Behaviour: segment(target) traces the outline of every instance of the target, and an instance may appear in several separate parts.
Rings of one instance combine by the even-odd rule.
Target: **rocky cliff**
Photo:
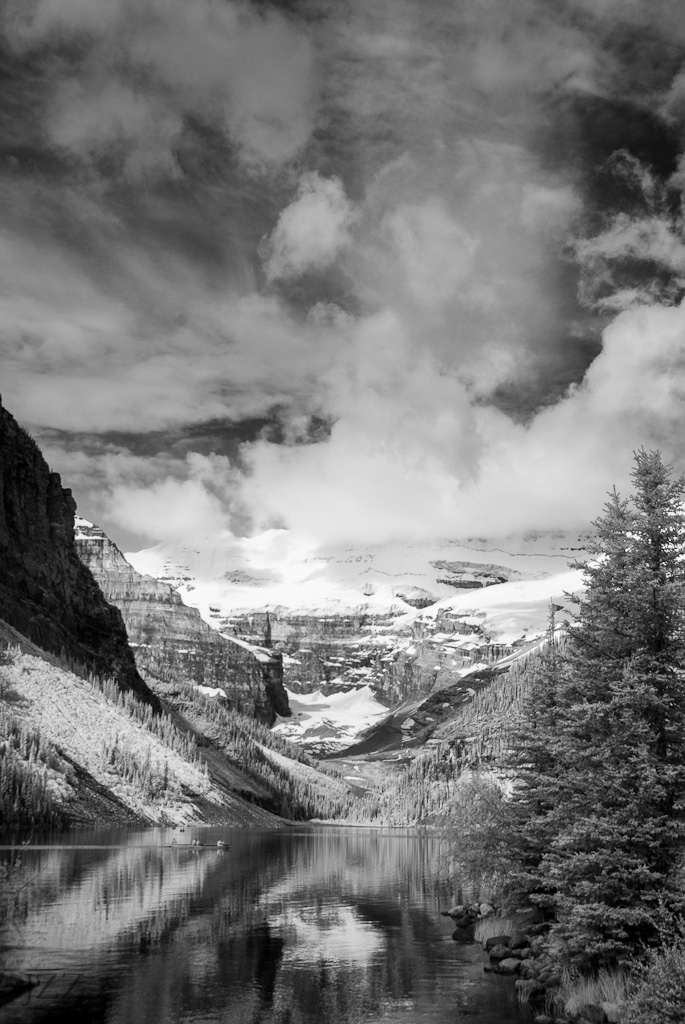
[[[281,654],[227,635],[223,636],[206,624],[196,610],[185,605],[169,585],[137,572],[103,531],[85,520],[76,518],[76,547],[80,558],[93,574],[107,598],[121,611],[140,672],[154,684],[154,679],[167,683],[187,681],[200,686],[222,689],[230,706],[271,725],[277,715],[289,715],[288,699],[283,684],[283,663]]]
[[[64,656],[67,661],[96,674],[113,677],[122,687],[136,691],[143,698],[156,706],[158,702],[141,677],[130,649],[124,624],[119,610],[108,603],[90,572],[79,559],[74,542],[74,514],[76,506],[70,491],[62,487],[59,475],[51,472],[37,445],[0,403],[0,617],[44,650]]]

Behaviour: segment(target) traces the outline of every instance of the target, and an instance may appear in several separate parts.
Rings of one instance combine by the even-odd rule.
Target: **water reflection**
[[[481,950],[452,944],[448,924],[438,914],[451,895],[440,869],[440,845],[436,840],[373,830],[304,829],[299,831],[207,830],[201,834],[206,847],[171,846],[173,831],[79,835],[80,845],[24,850],[22,871],[31,879],[23,912],[0,928],[0,952],[4,969],[39,974],[43,986],[0,1010],[8,1024],[27,1024],[43,1020],[116,1024],[210,1024],[334,1024],[432,1024],[443,1021],[506,1024],[528,1018],[517,1006],[511,981],[484,975]],[[215,849],[219,837],[232,844],[226,852]],[[109,848],[82,848],[107,842]],[[194,832],[181,837],[189,845]]]

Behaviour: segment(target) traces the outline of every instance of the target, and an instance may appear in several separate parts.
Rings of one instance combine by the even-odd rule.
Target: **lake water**
[[[3,969],[30,974],[41,985],[0,1009],[2,1023],[89,1024],[403,1024],[511,1024],[532,1018],[516,1001],[513,980],[483,973],[485,958],[479,945],[459,945],[451,940],[451,921],[439,915],[456,894],[447,879],[440,841],[391,830],[300,828],[279,831],[204,829],[77,833],[44,848],[30,846],[21,851],[19,906],[0,930],[0,957]],[[215,848],[218,838],[231,844],[225,852]],[[199,849],[188,845],[195,836],[205,844]],[[3,848],[0,861],[8,861],[11,852]]]

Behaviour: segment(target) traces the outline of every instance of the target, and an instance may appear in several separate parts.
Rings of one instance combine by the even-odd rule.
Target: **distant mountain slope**
[[[80,517],[75,518],[75,544],[79,557],[90,570],[109,601],[120,608],[140,673],[154,686],[153,680],[175,684],[182,680],[202,686],[221,689],[230,707],[270,724],[279,716],[289,716],[288,698],[283,685],[282,654],[239,641],[230,635],[224,637],[205,623],[196,609],[187,606],[168,584],[138,573],[100,528]]]
[[[191,545],[164,544],[125,555],[138,571],[167,582],[212,625],[223,627],[252,618],[261,626],[265,611],[270,610],[273,641],[290,639],[309,620],[336,620],[339,636],[354,633],[362,622],[380,622],[456,595],[470,596],[476,605],[482,593],[498,585],[542,579],[566,570],[570,559],[584,554],[586,537],[577,534],[545,533],[489,539],[478,538],[364,545],[342,545],[316,549],[303,546],[284,530],[271,530],[252,538],[237,538],[227,535],[194,538]]]
[[[90,572],[79,559],[74,544],[74,514],[76,506],[70,491],[62,487],[59,475],[51,472],[37,445],[0,403],[0,617],[45,650],[64,655],[95,673],[114,678],[121,687],[135,691],[141,698],[156,706],[158,702],[138,673],[120,612],[107,602]]]
[[[411,719],[427,698],[436,706],[467,702],[476,688],[473,675],[523,656],[544,632],[550,603],[564,607],[567,594],[582,588],[582,573],[568,563],[586,555],[587,535],[546,533],[501,538],[330,548],[314,551],[299,547],[285,531],[270,531],[256,538],[198,538],[192,547],[162,545],[126,556],[139,568],[169,583],[217,629],[235,629],[245,640],[255,642],[266,627],[267,613],[273,644],[283,652],[284,678],[296,714],[276,727],[293,740],[327,755],[360,740],[374,717],[381,745],[407,746],[415,732]],[[362,740],[370,751],[377,740]]]

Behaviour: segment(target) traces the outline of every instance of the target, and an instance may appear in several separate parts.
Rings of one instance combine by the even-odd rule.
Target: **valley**
[[[413,748],[429,739],[430,725],[469,701],[492,673],[502,672],[536,648],[544,634],[551,603],[562,619],[569,609],[569,595],[581,588],[582,574],[568,563],[584,556],[588,536],[554,533],[502,538],[327,550],[314,555],[291,547],[286,531],[275,531],[256,545],[255,540],[197,543],[193,549],[158,546],[125,556],[138,570],[168,584],[219,633],[255,645],[265,645],[282,658],[283,678],[292,714],[279,717],[273,729],[320,755],[333,756],[370,731],[365,750]],[[420,710],[430,699],[432,715]]]
[[[462,767],[491,753],[502,734],[501,715],[515,706],[518,678],[543,641],[551,605],[563,619],[582,574],[568,562],[584,555],[587,536],[563,533],[322,548],[299,547],[285,529],[250,538],[196,538],[192,548],[164,545],[124,555],[97,525],[75,514],[73,499],[13,417],[0,407],[2,486],[0,621],[5,818],[23,826],[42,827],[54,822],[93,823],[98,820],[251,824],[315,819],[384,824],[429,823],[446,814]]]

